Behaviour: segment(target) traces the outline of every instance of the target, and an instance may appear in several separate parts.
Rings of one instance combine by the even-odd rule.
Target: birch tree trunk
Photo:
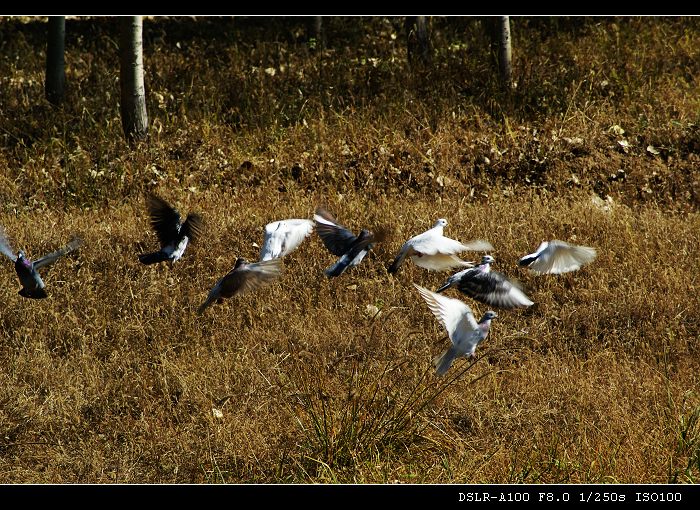
[[[501,16],[498,20],[498,58],[501,81],[504,87],[508,90],[513,89],[512,72],[512,63],[511,40],[509,16]]]
[[[65,16],[50,16],[48,22],[46,60],[45,89],[45,96],[48,101],[56,106],[63,102],[65,95],[65,62],[64,58],[65,42]]]
[[[148,132],[148,119],[145,98],[145,90],[143,68],[142,33],[142,17],[137,15],[132,17],[125,17],[120,20],[120,77],[121,99],[121,115],[123,130],[128,141],[145,139]]]
[[[314,16],[313,23],[313,31],[314,37],[316,42],[315,49],[322,50],[324,47],[324,40],[323,27],[322,16]]]
[[[413,62],[418,59],[422,63],[426,64],[430,62],[430,44],[425,16],[415,16],[413,17],[406,17],[405,26],[407,37],[407,49],[409,61]]]

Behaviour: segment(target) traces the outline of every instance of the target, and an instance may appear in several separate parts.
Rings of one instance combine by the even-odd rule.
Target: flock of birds
[[[499,315],[490,309],[477,321],[470,307],[463,301],[445,296],[443,292],[453,287],[463,294],[494,307],[506,309],[533,305],[517,281],[490,269],[495,260],[491,255],[484,255],[479,264],[461,259],[458,255],[466,251],[491,251],[494,247],[487,241],[479,240],[463,243],[442,235],[448,220],[438,219],[430,229],[407,240],[387,270],[394,275],[409,258],[416,266],[435,271],[460,270],[452,275],[434,292],[414,283],[416,288],[432,312],[445,328],[451,341],[450,347],[434,359],[437,375],[444,375],[459,356],[472,358],[478,345],[487,337],[492,320]],[[315,229],[328,251],[338,258],[324,273],[329,277],[337,277],[360,263],[375,244],[387,240],[389,230],[383,226],[374,232],[364,229],[356,235],[342,225],[324,208],[318,207],[312,219],[286,219],[270,223],[264,227],[264,239],[258,262],[251,262],[239,257],[230,271],[216,282],[197,311],[200,315],[211,305],[256,289],[280,277],[283,269],[282,258],[297,248]],[[139,261],[146,265],[163,262],[175,263],[183,256],[189,243],[195,242],[204,229],[200,214],[190,213],[183,222],[180,213],[166,201],[151,193],[145,200],[151,225],[158,238],[161,247],[156,251],[139,255]],[[559,274],[577,270],[583,265],[592,262],[596,256],[595,248],[570,244],[559,240],[541,242],[537,250],[519,259],[519,264],[538,274]],[[16,255],[0,225],[0,252],[12,261],[22,287],[18,294],[27,298],[39,299],[48,297],[38,270],[55,262],[61,257],[79,248],[81,240],[76,237],[64,247],[32,262],[21,249]]]

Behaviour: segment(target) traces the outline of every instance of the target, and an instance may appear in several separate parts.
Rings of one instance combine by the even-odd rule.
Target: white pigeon
[[[473,267],[475,263],[464,261],[455,255],[464,251],[490,251],[494,248],[489,242],[482,240],[475,240],[465,244],[453,239],[448,238],[443,235],[443,229],[448,223],[446,219],[441,218],[436,221],[432,228],[421,234],[415,236],[404,243],[394,261],[388,269],[388,273],[396,273],[408,256],[415,264],[428,270],[443,271],[458,267]]]
[[[286,219],[267,224],[264,229],[265,235],[263,245],[261,249],[259,261],[264,261],[283,257],[299,247],[303,240],[310,235],[314,227],[314,222],[306,219]]]
[[[577,245],[573,245],[563,241],[556,240],[542,242],[536,251],[519,259],[519,265],[527,267],[534,272],[541,274],[546,273],[555,274],[559,274],[578,270],[581,266],[591,262],[596,258],[597,254],[595,248]]]
[[[462,301],[439,294],[433,292],[414,283],[416,288],[425,300],[433,313],[446,329],[452,345],[433,360],[436,367],[436,372],[438,376],[445,374],[457,357],[464,356],[470,358],[474,357],[475,349],[488,335],[492,319],[498,317],[495,311],[488,310],[477,324],[471,308]]]

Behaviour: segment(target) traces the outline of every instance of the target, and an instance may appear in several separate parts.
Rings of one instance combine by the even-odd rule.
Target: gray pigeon
[[[29,298],[38,299],[46,298],[47,294],[45,290],[45,285],[38,271],[41,268],[52,264],[61,257],[77,249],[83,243],[80,239],[76,237],[64,247],[56,251],[42,257],[33,262],[27,258],[24,252],[20,250],[16,256],[9,243],[2,227],[0,227],[0,252],[14,262],[16,272],[22,285],[22,289],[18,292],[21,296]]]
[[[451,276],[436,292],[440,293],[451,287],[455,287],[463,293],[485,304],[502,308],[510,308],[531,306],[533,302],[525,295],[516,281],[508,279],[505,275],[491,270],[490,265],[496,261],[491,255],[485,255],[478,266],[458,272]]]
[[[151,225],[159,240],[161,247],[158,251],[139,255],[139,260],[144,264],[148,265],[164,261],[176,262],[181,258],[189,242],[194,242],[201,235],[202,227],[202,218],[197,214],[190,213],[184,223],[181,223],[181,217],[179,212],[164,200],[153,194],[147,194],[146,203],[150,218]]]
[[[595,248],[570,244],[559,240],[543,241],[534,253],[526,255],[519,259],[519,265],[528,268],[534,272],[541,274],[545,273],[558,274],[569,272],[577,270],[582,266],[595,260],[597,254]]]
[[[440,218],[434,223],[432,228],[407,240],[402,246],[399,252],[388,269],[388,273],[396,273],[408,256],[415,264],[428,270],[443,271],[458,267],[474,267],[473,263],[460,259],[456,254],[466,251],[488,251],[494,248],[488,241],[480,240],[475,240],[465,244],[450,238],[444,237],[443,232],[444,228],[448,223],[446,219]]]
[[[326,209],[318,207],[314,216],[317,231],[327,249],[334,255],[340,257],[334,264],[325,270],[325,274],[329,277],[336,277],[340,275],[348,268],[358,265],[377,242],[385,240],[389,229],[383,227],[379,228],[376,233],[364,229],[356,236],[344,226],[340,225]]]
[[[230,298],[256,289],[280,277],[282,273],[282,260],[278,258],[254,263],[250,263],[244,259],[239,257],[236,261],[233,269],[220,279],[216,283],[209,293],[205,301],[198,309],[197,313],[201,314],[214,302],[221,303],[226,298]]]
[[[433,362],[436,367],[436,373],[439,377],[447,372],[457,357],[463,356],[473,358],[476,347],[488,336],[491,321],[499,316],[495,312],[490,310],[485,313],[481,320],[477,323],[472,311],[468,305],[459,300],[435,293],[414,283],[414,285],[420,293],[433,313],[446,329],[452,345],[440,355],[434,358]]]

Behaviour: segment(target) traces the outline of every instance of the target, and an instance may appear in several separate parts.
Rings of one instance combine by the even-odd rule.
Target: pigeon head
[[[248,264],[248,261],[245,259],[241,257],[238,257],[235,263],[234,268],[235,269],[237,269],[242,266]]]
[[[368,230],[363,228],[358,236],[358,237],[359,240],[363,240],[368,238],[373,234]]]
[[[481,265],[487,264],[491,264],[495,262],[495,260],[492,256],[488,255],[484,255],[481,260]]]
[[[32,267],[31,266],[31,261],[26,257],[25,253],[21,250],[20,250],[17,255],[16,263],[22,264],[24,266],[28,268]]]
[[[447,219],[441,218],[434,223],[433,228],[438,227],[444,227],[448,225]]]
[[[482,322],[486,321],[491,320],[498,317],[498,315],[495,311],[489,310],[484,315],[482,319]]]

